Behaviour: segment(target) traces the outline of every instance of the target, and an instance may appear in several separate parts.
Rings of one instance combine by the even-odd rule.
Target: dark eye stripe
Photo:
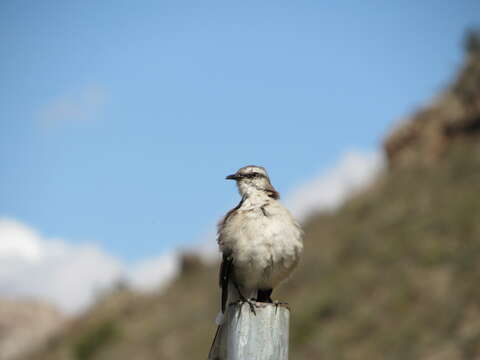
[[[266,177],[266,176],[260,173],[254,172],[250,173],[248,173],[244,175],[244,177],[249,178],[253,178]]]

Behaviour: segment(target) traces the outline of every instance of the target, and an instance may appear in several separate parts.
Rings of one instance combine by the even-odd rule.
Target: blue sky
[[[18,219],[50,237],[61,237],[74,243],[95,242],[129,263],[197,240],[209,231],[220,215],[239,201],[234,186],[223,178],[245,164],[259,164],[268,167],[274,185],[285,194],[333,163],[348,149],[376,149],[393,122],[417,109],[449,82],[462,58],[461,40],[466,28],[480,24],[480,2],[476,1],[334,1],[174,1],[2,1],[0,12],[0,216]]]

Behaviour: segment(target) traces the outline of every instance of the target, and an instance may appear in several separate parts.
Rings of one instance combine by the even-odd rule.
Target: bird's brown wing
[[[222,230],[228,221],[243,204],[244,198],[242,198],[238,205],[234,208],[230,210],[220,222],[218,225],[218,237],[217,242],[218,242],[223,253],[222,263],[221,264],[219,274],[219,285],[222,291],[222,295],[221,302],[222,313],[226,312],[225,311],[228,294],[228,287],[229,281],[232,277],[233,271],[233,257],[231,253],[228,249],[222,248]]]
[[[220,268],[219,279],[219,284],[221,288],[222,293],[221,300],[221,305],[222,313],[225,313],[225,311],[228,295],[228,285],[231,275],[233,267],[233,258],[230,256],[224,254]]]

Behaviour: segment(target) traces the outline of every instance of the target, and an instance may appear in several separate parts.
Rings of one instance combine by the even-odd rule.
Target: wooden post
[[[256,315],[251,311],[248,303],[234,304],[229,306],[226,316],[226,330],[222,337],[218,359],[223,360],[288,360],[289,324],[290,310],[284,305],[280,305],[261,303],[257,303],[255,309]]]

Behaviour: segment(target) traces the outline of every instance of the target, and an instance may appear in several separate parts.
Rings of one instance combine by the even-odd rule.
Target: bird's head
[[[251,165],[240,168],[235,174],[227,176],[226,179],[231,180],[235,180],[237,184],[241,196],[248,196],[254,193],[263,192],[274,199],[278,199],[279,195],[272,185],[268,176],[266,169],[260,166]]]

